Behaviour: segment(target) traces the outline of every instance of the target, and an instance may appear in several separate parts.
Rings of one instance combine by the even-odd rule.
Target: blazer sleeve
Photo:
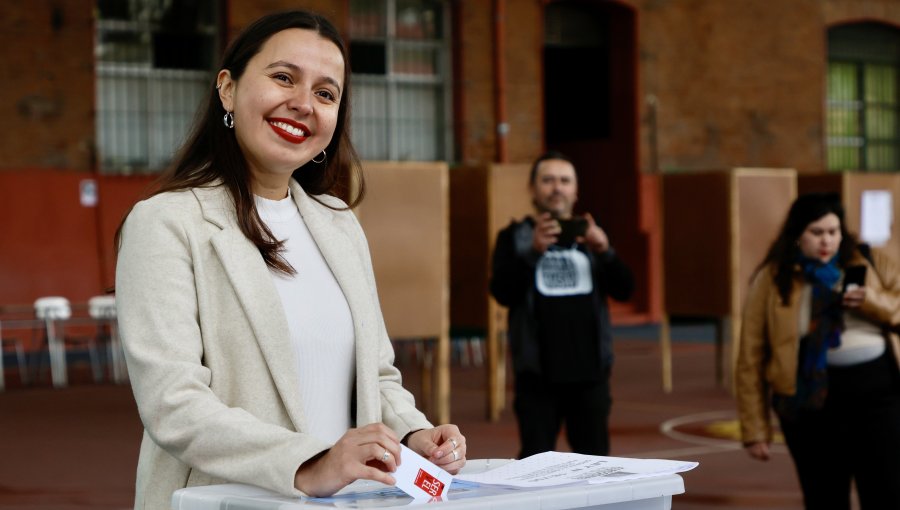
[[[434,428],[422,412],[417,409],[413,395],[402,386],[402,380],[400,372],[394,365],[394,350],[386,331],[382,325],[379,372],[379,386],[381,398],[381,406],[382,422],[397,433],[398,438],[402,439],[411,432],[423,429]]]
[[[865,298],[860,308],[861,313],[878,323],[894,327],[900,326],[900,272],[894,260],[879,250],[871,250],[872,265],[867,273],[866,280],[866,293]]]
[[[182,202],[167,203],[161,196],[136,205],[125,221],[117,266],[116,290],[120,329],[135,398],[144,427],[154,443],[184,464],[216,478],[256,485],[284,494],[301,495],[294,487],[294,476],[301,463],[331,446],[310,436],[262,419],[242,408],[226,406],[210,387],[212,372],[203,364],[204,352],[194,271],[198,253],[211,248],[196,231],[210,225],[190,219],[201,214]]]
[[[378,368],[381,417],[382,422],[396,432],[401,439],[411,432],[434,427],[422,412],[417,409],[413,395],[403,387],[401,373],[394,364],[395,354],[381,311],[374,272],[367,240],[360,224],[352,212],[346,211],[353,223],[353,235],[358,252],[365,269],[371,302],[376,305],[379,346]]]
[[[767,301],[770,293],[774,291],[771,271],[767,268],[763,268],[755,276],[749,288],[743,313],[735,377],[735,389],[743,443],[771,442],[771,429],[769,421],[768,391],[764,376],[767,352]]]

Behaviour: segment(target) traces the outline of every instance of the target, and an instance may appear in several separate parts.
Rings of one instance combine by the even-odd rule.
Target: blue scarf
[[[841,342],[840,334],[843,328],[842,319],[842,295],[835,291],[835,287],[844,274],[837,265],[837,254],[827,263],[822,263],[818,260],[803,257],[800,262],[805,278],[812,286],[813,295],[810,326],[808,335],[815,334],[821,337],[821,345],[817,346],[815,356],[808,361],[804,368],[818,370],[825,370],[826,364],[827,348],[837,348]],[[829,326],[823,329],[822,325]]]
[[[842,277],[842,272],[837,263],[837,255],[827,263],[803,257],[799,262],[804,277],[812,286],[812,303],[810,317],[809,332],[800,339],[799,362],[797,377],[797,392],[793,397],[778,396],[774,402],[776,410],[787,417],[794,416],[796,412],[802,409],[821,409],[827,395],[827,350],[840,346],[843,320],[842,295],[834,289]]]

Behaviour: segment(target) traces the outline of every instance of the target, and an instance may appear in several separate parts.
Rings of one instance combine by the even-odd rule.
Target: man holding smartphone
[[[630,297],[634,286],[632,273],[615,253],[606,234],[588,214],[573,216],[578,190],[577,174],[571,161],[559,152],[548,152],[537,159],[532,168],[529,187],[536,215],[511,224],[499,233],[495,246],[490,291],[499,303],[509,308],[509,336],[515,380],[515,409],[520,432],[521,448],[519,458],[555,449],[557,436],[564,421],[569,444],[574,452],[593,455],[607,455],[609,451],[608,421],[611,404],[609,381],[613,356],[607,296],[623,301]]]

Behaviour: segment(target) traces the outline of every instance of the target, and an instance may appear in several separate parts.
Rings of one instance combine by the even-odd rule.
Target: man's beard
[[[562,210],[551,209],[547,207],[542,204],[536,199],[532,197],[532,204],[535,209],[540,213],[549,213],[554,219],[558,219],[566,217],[571,215],[571,210],[567,207],[563,207]],[[551,195],[548,200],[558,196],[561,197],[561,195]]]

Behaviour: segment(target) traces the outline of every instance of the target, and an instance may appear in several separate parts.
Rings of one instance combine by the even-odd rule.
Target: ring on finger
[[[455,449],[451,451],[451,452],[454,458],[454,462],[455,461],[459,460],[459,456],[458,452]]]
[[[458,449],[458,444],[456,439],[455,438],[451,438],[448,440],[452,443],[454,451],[457,447]]]
[[[385,448],[385,450],[381,457],[381,462],[385,462],[390,456],[391,454]]]

